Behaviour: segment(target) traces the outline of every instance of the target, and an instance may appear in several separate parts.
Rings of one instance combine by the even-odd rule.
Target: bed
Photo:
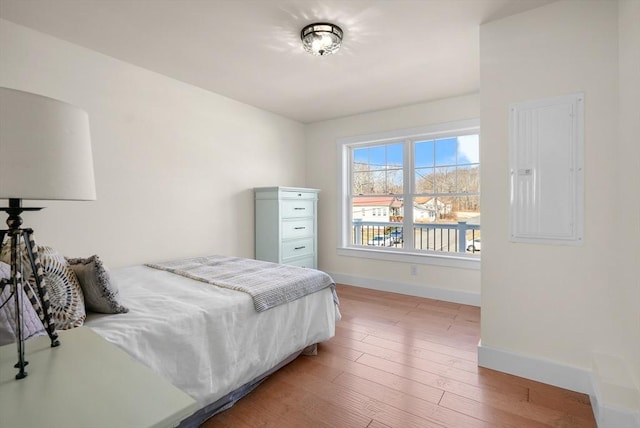
[[[204,278],[195,278],[192,274],[177,273],[161,266],[138,265],[110,271],[111,280],[118,285],[120,302],[130,310],[126,313],[108,314],[88,313],[84,324],[106,339],[121,348],[194,398],[199,404],[199,410],[181,423],[180,427],[195,427],[213,415],[227,408],[259,384],[266,376],[291,361],[304,351],[313,352],[314,345],[332,337],[335,332],[335,323],[340,317],[333,282],[329,286],[282,304],[258,311],[251,295],[230,288],[229,281],[222,281],[224,287],[212,285]],[[273,263],[252,261],[267,267],[273,267]],[[289,270],[280,271],[281,277],[288,277]],[[310,269],[286,267],[304,272]]]

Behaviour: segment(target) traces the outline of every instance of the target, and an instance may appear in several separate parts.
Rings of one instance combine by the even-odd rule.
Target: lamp
[[[340,48],[343,36],[343,31],[336,25],[328,23],[314,23],[304,27],[301,31],[301,37],[304,49],[312,55],[322,56],[334,53]]]
[[[9,285],[15,302],[15,311],[18,354],[18,362],[15,367],[19,369],[16,379],[24,378],[27,374],[24,368],[28,363],[24,360],[24,340],[22,326],[22,298],[20,290],[21,285],[32,304],[40,304],[52,347],[59,345],[54,323],[48,311],[48,294],[41,284],[41,274],[32,236],[33,230],[21,228],[22,222],[20,215],[25,211],[36,211],[43,208],[22,207],[22,200],[96,200],[88,115],[81,109],[66,103],[46,97],[18,90],[0,87],[0,199],[9,199],[9,206],[0,209],[8,213],[7,225],[10,229],[0,231],[0,248],[3,244],[6,233],[11,253],[11,272]],[[33,293],[26,283],[22,284],[21,272],[19,267],[22,247],[22,240],[35,277],[39,301],[33,299]],[[8,284],[0,282],[0,291]]]

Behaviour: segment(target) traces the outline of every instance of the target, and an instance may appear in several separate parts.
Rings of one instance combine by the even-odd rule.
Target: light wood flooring
[[[507,427],[596,427],[588,396],[490,370],[478,367],[476,350],[480,333],[480,308],[341,285],[337,286],[343,320],[338,322],[335,337],[319,346],[318,356],[302,356],[270,377],[254,391],[231,408],[206,422],[201,428],[230,427],[346,427],[350,428]]]

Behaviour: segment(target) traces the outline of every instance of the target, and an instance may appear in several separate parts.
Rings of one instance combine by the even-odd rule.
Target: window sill
[[[481,262],[480,255],[443,255],[431,253],[423,253],[403,251],[395,251],[390,249],[374,248],[341,247],[336,249],[339,256],[353,257],[401,262],[413,264],[432,265],[466,269],[479,270],[481,266]]]

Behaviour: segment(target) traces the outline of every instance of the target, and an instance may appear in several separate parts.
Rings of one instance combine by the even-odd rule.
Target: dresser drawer
[[[282,200],[282,218],[310,217],[314,216],[314,200]]]
[[[282,239],[301,238],[315,235],[314,234],[314,222],[313,217],[309,219],[291,220],[286,220],[282,221]]]
[[[314,237],[309,237],[311,238],[298,239],[290,241],[286,241],[282,243],[282,259],[285,261],[291,258],[314,254]]]
[[[314,268],[315,264],[313,255],[308,257],[304,257],[304,258],[288,261],[284,264],[305,268]]]
[[[284,199],[307,199],[316,200],[317,198],[317,192],[293,191],[289,191],[285,192],[282,192],[282,194],[281,198]]]

